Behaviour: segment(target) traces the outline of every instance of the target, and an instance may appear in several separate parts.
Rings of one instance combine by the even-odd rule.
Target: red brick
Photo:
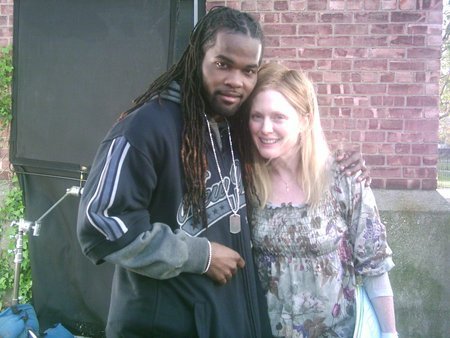
[[[299,47],[303,48],[310,47],[315,47],[316,45],[316,39],[315,37],[305,36],[296,36],[290,37],[282,36],[280,39],[280,44],[281,46],[290,47]]]
[[[264,33],[267,35],[295,35],[296,31],[296,26],[291,24],[264,24],[263,27]]]
[[[319,0],[309,0],[307,3],[307,9],[312,11],[321,10],[325,10],[327,6],[327,1]]]
[[[281,63],[290,68],[297,69],[306,70],[310,69],[317,70],[316,64],[315,61],[311,60],[286,60]]]
[[[418,120],[405,120],[405,130],[418,131],[422,132],[429,131],[436,131],[438,127],[439,121],[435,120],[436,119],[432,120],[416,119]]]
[[[382,71],[386,71],[388,67],[387,64],[387,60],[355,60],[353,69],[357,70]]]
[[[361,82],[361,73],[351,72],[342,72],[342,81],[345,82]]]
[[[269,11],[273,10],[273,2],[271,1],[256,1],[257,6],[257,10],[260,11]]]
[[[418,71],[422,71],[426,68],[424,62],[420,62],[414,61],[415,62],[409,61],[390,61],[389,64],[389,69],[392,71],[401,70]]]
[[[426,21],[426,14],[424,13],[410,12],[406,11],[402,11],[400,12],[392,12],[391,15],[391,21],[393,22],[397,22],[414,23],[422,21]]]
[[[369,10],[379,10],[381,7],[381,1],[379,0],[364,0],[364,9]]]
[[[371,168],[371,174],[375,177],[391,178],[396,177],[400,177],[402,176],[402,172],[401,168],[394,168],[378,167],[375,167]]]
[[[423,156],[423,165],[429,166],[433,166],[437,165],[438,161],[438,156],[434,155],[435,156],[429,155],[431,156]]]
[[[420,9],[419,7],[418,9],[418,4],[417,0],[400,0],[399,9],[404,10],[409,10]]]
[[[312,24],[314,25],[308,24],[297,25],[297,29],[298,35],[302,36],[305,35],[313,35],[317,36],[324,35],[331,35],[333,30],[331,25],[325,24]]]
[[[388,37],[386,36],[357,36],[353,38],[353,47],[366,47],[364,48],[375,46],[388,46]]]
[[[264,27],[266,24],[280,23],[280,15],[277,13],[268,12],[264,12],[261,16],[260,21]]]
[[[334,46],[338,47],[345,46],[350,46],[352,38],[349,36],[337,36],[335,37],[319,37],[317,40],[317,45],[320,46]]]
[[[313,83],[323,82],[324,80],[324,74],[321,72],[309,72],[308,74],[309,78],[313,81]]]
[[[319,22],[334,23],[349,23],[353,22],[352,18],[352,14],[343,12],[341,13],[327,13],[321,14],[319,18]]]
[[[389,37],[390,43],[391,45],[400,46],[424,46],[425,44],[425,37],[423,36],[391,36]]]
[[[304,49],[300,49],[299,52],[299,56],[300,56],[304,58],[316,58],[314,59],[321,58],[331,58],[332,56],[332,49],[320,48],[306,48]]]
[[[384,84],[353,84],[353,88],[355,93],[358,94],[371,94],[369,95],[385,94],[386,92],[386,85]]]
[[[434,48],[410,48],[412,49],[408,49],[407,57],[410,59],[418,58],[423,59],[429,59],[427,58],[435,59],[439,59],[441,53],[440,49]]]
[[[428,28],[428,26],[424,24],[420,25],[419,24],[417,25],[408,25],[407,29],[407,33],[410,34],[419,34],[423,35],[427,34]],[[441,28],[440,31],[441,33]]]
[[[436,190],[437,188],[437,179],[423,179],[422,182],[422,190]]]
[[[364,141],[367,142],[385,142],[386,140],[386,133],[382,131],[366,131],[364,134]]]
[[[269,48],[265,48],[264,55],[267,58],[273,59],[282,58],[295,58],[297,54],[297,52],[295,48],[275,48],[267,47]]]
[[[371,34],[376,34],[395,35],[404,34],[408,33],[405,30],[405,25],[401,24],[373,24],[371,27]]]
[[[433,179],[437,177],[437,172],[436,168],[429,167],[425,167],[415,168],[405,167],[407,168],[403,168],[403,176],[409,178],[433,178]]]
[[[425,107],[436,107],[439,103],[439,97],[435,96],[436,97],[426,96],[414,96],[412,97],[408,97],[406,103],[407,106],[416,107],[422,106]]]
[[[419,95],[424,93],[424,86],[420,84],[389,84],[388,89],[388,94],[393,95]]]
[[[401,167],[408,166],[420,166],[421,164],[421,157],[419,156],[402,156],[397,155],[393,156],[387,156],[387,165],[390,166],[403,166]]]
[[[386,163],[386,159],[384,155],[365,155],[364,158],[368,166],[381,165],[385,165]]]
[[[375,117],[375,113],[374,115],[375,110],[372,108],[354,108],[353,111],[353,117],[356,118],[371,118]]]
[[[350,97],[340,97],[336,96],[333,100],[334,104],[337,106],[349,106],[354,105],[354,98]]]
[[[316,16],[314,13],[304,12],[288,12],[284,13],[281,13],[281,21],[284,23],[316,23]]]
[[[412,144],[412,153],[415,154],[424,154],[426,155],[437,154],[437,143],[433,144]]]
[[[241,7],[242,11],[247,12],[251,11],[255,11],[257,9],[257,5],[255,1],[243,1],[241,5]]]
[[[268,47],[279,47],[280,45],[280,37],[278,36],[266,36],[265,39],[265,46]]]
[[[367,35],[369,30],[369,26],[366,24],[335,24],[334,27],[334,34],[337,35]]]
[[[363,141],[362,132],[360,131],[352,131],[351,134],[351,142],[361,142]],[[364,151],[365,155],[367,152],[368,151]]]
[[[289,1],[274,1],[274,9],[280,11],[284,11],[289,9],[288,2]]]
[[[350,129],[354,129],[355,127],[356,121],[353,119],[344,119],[340,118],[342,119],[335,119],[334,122],[334,126],[333,124],[334,129],[338,130],[342,129],[345,130]]]
[[[411,152],[411,145],[409,144],[400,143],[396,143],[394,147],[395,147],[395,153],[398,154],[410,154]]]
[[[374,58],[389,58],[390,60],[395,59],[404,59],[406,53],[405,49],[382,48],[373,48],[371,49],[370,50],[370,56]]]
[[[369,55],[367,49],[363,48],[335,48],[334,51],[334,56],[340,58],[340,57],[349,58],[365,58]]]
[[[389,14],[390,13],[386,12],[376,11],[378,12],[365,12],[355,13],[354,17],[354,21],[358,23],[362,22],[363,23],[372,23],[389,22]]]
[[[389,115],[390,117],[401,118],[409,119],[422,117],[422,112],[423,110],[419,108],[390,108],[389,111]]]
[[[352,67],[351,61],[341,60],[332,60],[331,63],[331,70],[335,71],[338,70],[350,70]]]
[[[327,140],[330,142],[349,142],[350,140],[350,132],[348,131],[338,131],[334,130],[331,132],[327,133]]]

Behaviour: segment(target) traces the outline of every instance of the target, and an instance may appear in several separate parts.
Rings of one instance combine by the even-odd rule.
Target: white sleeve
[[[368,295],[371,300],[376,297],[393,296],[393,292],[388,274],[387,272],[377,276],[363,276],[363,283],[366,291]]]

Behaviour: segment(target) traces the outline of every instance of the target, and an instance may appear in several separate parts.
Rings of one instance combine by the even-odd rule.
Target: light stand
[[[18,226],[18,231],[16,237],[16,244],[14,252],[15,253],[14,262],[15,265],[14,270],[14,280],[12,304],[14,306],[18,304],[19,300],[20,271],[21,264],[23,260],[23,239],[24,233],[28,232],[31,228],[33,236],[39,236],[41,224],[41,221],[68,196],[81,196],[83,188],[81,186],[83,180],[83,176],[86,171],[86,167],[82,167],[80,179],[80,186],[74,186],[67,189],[65,194],[55,203],[40,217],[35,221],[29,221],[22,219],[18,221],[13,221],[10,226]]]

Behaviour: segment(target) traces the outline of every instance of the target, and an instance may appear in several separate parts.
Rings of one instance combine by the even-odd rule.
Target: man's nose
[[[230,73],[229,71],[225,80],[225,84],[233,88],[238,88],[243,86],[243,80],[244,78],[242,73],[238,70],[231,70]]]

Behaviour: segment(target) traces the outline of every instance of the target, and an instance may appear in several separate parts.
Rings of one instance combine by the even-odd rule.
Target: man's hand
[[[206,275],[213,280],[218,283],[222,285],[227,283],[232,277],[237,272],[238,268],[242,268],[245,266],[245,262],[241,256],[235,251],[227,247],[217,243],[211,242],[211,263]]]
[[[337,150],[336,153],[335,158],[339,165],[341,171],[345,171],[345,174],[348,176],[352,175],[361,170],[361,175],[358,176],[357,181],[360,182],[365,180],[365,186],[370,186],[371,182],[370,171],[366,166],[361,153],[354,151],[349,151]]]

